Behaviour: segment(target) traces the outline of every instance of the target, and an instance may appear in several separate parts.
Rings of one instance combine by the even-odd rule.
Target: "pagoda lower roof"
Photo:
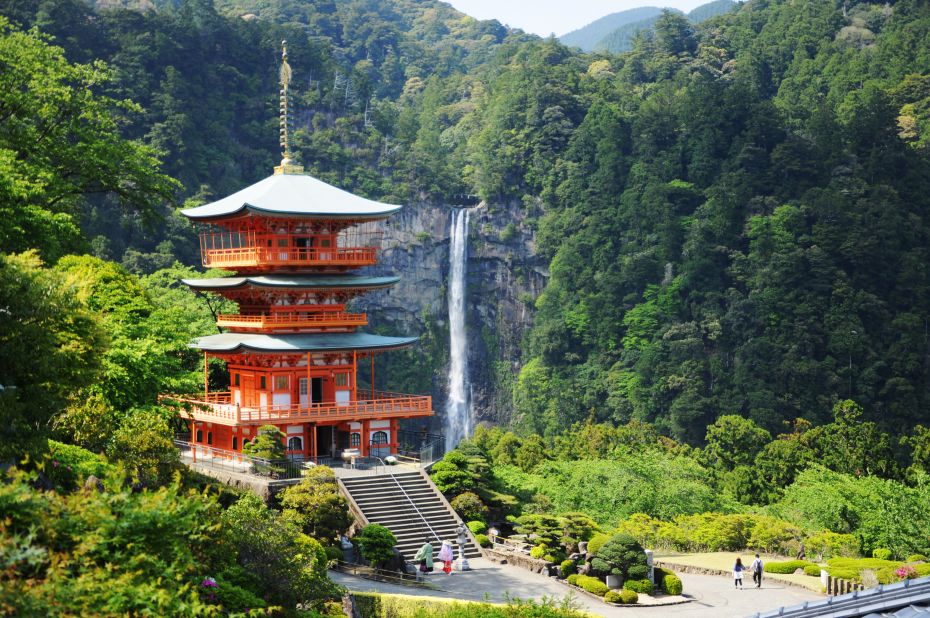
[[[196,290],[205,291],[216,291],[243,288],[280,288],[303,289],[349,289],[358,288],[373,289],[391,287],[399,281],[399,277],[393,276],[380,277],[351,275],[330,275],[302,276],[273,275],[269,276],[240,276],[198,279],[182,279],[183,283]]]
[[[236,333],[224,333],[197,338],[190,346],[208,352],[239,353],[245,352],[270,353],[316,352],[329,352],[359,350],[385,350],[409,346],[417,341],[419,337],[389,337],[360,332],[344,333],[283,334],[279,335]]]
[[[275,174],[220,200],[197,207],[181,210],[182,214],[193,220],[201,221],[229,218],[251,213],[272,217],[298,217],[357,220],[373,220],[384,219],[400,210],[402,206],[387,204],[360,197],[305,174]]]

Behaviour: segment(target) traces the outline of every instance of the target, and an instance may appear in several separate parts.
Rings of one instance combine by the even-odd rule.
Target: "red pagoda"
[[[216,202],[182,211],[201,228],[200,239],[203,266],[233,270],[237,276],[183,281],[194,290],[219,294],[238,304],[238,314],[218,315],[217,324],[227,332],[198,338],[192,345],[204,352],[204,395],[185,399],[192,404],[191,439],[195,444],[238,452],[255,436],[260,425],[276,425],[283,433],[287,455],[307,458],[334,457],[344,449],[357,448],[362,456],[384,456],[397,450],[399,419],[433,415],[430,397],[374,391],[374,354],[412,345],[416,337],[385,337],[360,331],[367,323],[367,314],[349,312],[346,304],[360,293],[392,287],[399,278],[358,274],[356,269],[377,264],[380,238],[376,225],[402,208],[358,197],[303,173],[303,168],[292,163],[289,146],[288,95],[290,72],[285,49],[281,72],[281,141],[284,158],[272,176]],[[211,356],[226,361],[230,379],[228,392],[208,392],[207,363]],[[357,382],[359,365],[371,364],[371,389],[359,389]]]

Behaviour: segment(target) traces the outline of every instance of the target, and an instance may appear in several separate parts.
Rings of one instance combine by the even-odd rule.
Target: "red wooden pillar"
[[[390,436],[389,443],[391,446],[391,450],[392,454],[396,454],[397,450],[399,446],[399,439],[398,434],[399,420],[396,418],[392,418],[390,421]]]
[[[193,420],[191,420],[191,438],[190,440],[191,444],[192,462],[196,463],[196,422]]]
[[[370,421],[367,419],[362,420],[361,441],[360,445],[362,457],[369,457],[370,428]]]

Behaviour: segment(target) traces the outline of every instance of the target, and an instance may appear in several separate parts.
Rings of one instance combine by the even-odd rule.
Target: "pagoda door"
[[[301,407],[305,406],[309,403],[308,394],[308,385],[307,378],[299,378],[299,403]]]
[[[255,379],[254,374],[243,374],[240,375],[242,379],[241,398],[241,405],[248,407],[253,407],[256,405],[255,396]]]

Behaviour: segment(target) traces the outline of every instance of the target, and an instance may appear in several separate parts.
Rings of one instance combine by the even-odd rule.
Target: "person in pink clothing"
[[[454,558],[451,542],[447,541],[443,541],[437,558],[443,563],[443,571],[450,575],[452,574],[452,566]]]

